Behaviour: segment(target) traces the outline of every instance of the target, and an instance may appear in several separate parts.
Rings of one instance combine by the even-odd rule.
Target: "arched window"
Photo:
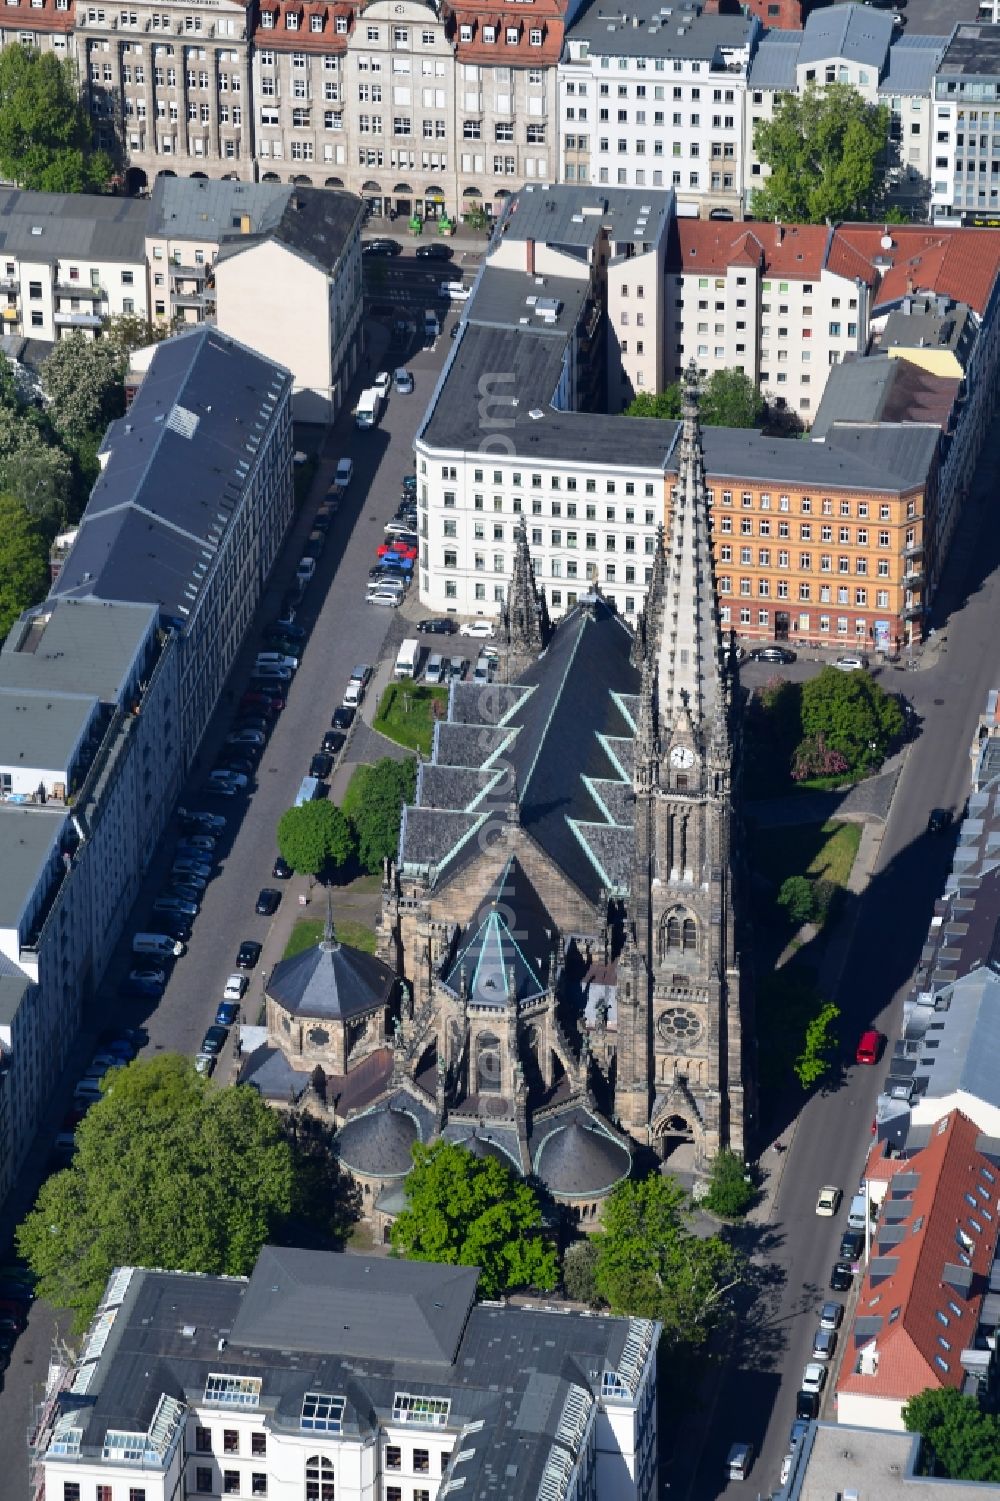
[[[681,948],[681,924],[679,919],[676,915],[672,915],[667,918],[666,925],[666,948]]]
[[[326,1457],[314,1456],[306,1461],[306,1501],[335,1501],[334,1468],[332,1461]]]
[[[682,946],[685,951],[695,951],[697,948],[697,932],[695,920],[688,918],[684,920],[682,933],[683,937],[683,941]]]

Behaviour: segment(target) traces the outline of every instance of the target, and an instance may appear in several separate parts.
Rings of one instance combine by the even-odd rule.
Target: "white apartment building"
[[[186,175],[198,172],[249,178],[253,175],[251,122],[244,112],[250,108],[250,32],[252,8],[235,0],[192,0],[129,0],[128,6],[81,4],[76,7],[76,54],[99,144],[124,143],[130,190],[147,186],[160,171]]]
[[[55,1371],[31,1444],[35,1478],[62,1501],[104,1492],[134,1501],[177,1501],[191,1496],[304,1497],[309,1501],[424,1501],[455,1492],[474,1500],[492,1493],[498,1469],[517,1480],[517,1494],[561,1501],[652,1501],[656,1494],[656,1348],[660,1326],[648,1321],[474,1303],[478,1269],[264,1247],[250,1279],[122,1268],[113,1273],[76,1365]]]
[[[223,333],[292,371],[293,418],[299,422],[329,424],[338,414],[361,357],[363,296],[361,254],[362,203],[353,195],[285,185],[159,178],[153,186],[145,239],[155,320],[213,321]]]
[[[890,110],[889,171],[890,198],[918,215],[926,207],[930,189],[932,146],[931,97],[933,76],[947,38],[895,32],[891,14],[863,4],[840,4],[812,11],[802,32],[769,31],[762,39],[751,62],[745,98],[747,112],[743,186],[747,211],[751,210],[753,191],[767,176],[754,151],[754,132],[758,121],[772,119],[780,96],[837,82],[851,85],[871,104],[886,104]]]
[[[933,82],[934,146],[931,205],[936,219],[995,227],[1000,215],[1000,25],[969,23],[957,26],[944,51]]]
[[[106,318],[121,315],[149,316],[144,248],[145,204],[130,199],[84,194],[62,194],[0,189],[0,316],[3,332],[50,342],[76,330],[93,338]]]
[[[559,180],[634,187],[673,188],[679,215],[720,212],[738,215],[742,211],[746,78],[762,30],[756,17],[705,15],[679,8],[675,14],[648,3],[645,9],[611,16],[592,4],[568,30],[559,69]]]

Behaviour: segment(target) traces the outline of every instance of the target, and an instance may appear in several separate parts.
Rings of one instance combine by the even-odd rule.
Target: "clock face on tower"
[[[669,758],[672,767],[684,770],[694,765],[695,757],[693,750],[686,746],[678,745],[671,750]]]

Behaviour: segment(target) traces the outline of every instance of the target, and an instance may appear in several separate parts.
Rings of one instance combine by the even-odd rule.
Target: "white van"
[[[441,684],[443,680],[444,664],[442,656],[435,653],[430,656],[425,671],[425,680],[426,684],[434,686]]]
[[[383,398],[381,392],[374,386],[362,391],[355,412],[355,426],[360,429],[372,428],[376,425],[383,405]]]
[[[185,943],[173,939],[164,934],[139,932],[133,935],[132,946],[133,953],[140,954],[154,954],[162,958],[179,957],[185,953]]]
[[[428,339],[435,339],[439,336],[441,331],[438,316],[434,309],[426,309],[424,315],[424,337]]]
[[[395,679],[415,678],[421,655],[420,643],[414,638],[408,638],[402,642],[397,655],[393,673]]]
[[[302,781],[295,799],[294,807],[300,807],[307,803],[317,799],[319,795],[320,783],[317,778],[310,776],[305,776]]]
[[[848,1213],[848,1224],[851,1230],[864,1231],[867,1226],[868,1207],[865,1193],[863,1191],[854,1195],[851,1201]]]

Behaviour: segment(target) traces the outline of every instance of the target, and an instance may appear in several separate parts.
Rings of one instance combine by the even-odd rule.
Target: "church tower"
[[[736,953],[732,860],[735,665],[723,644],[716,596],[698,405],[697,372],[692,363],[684,378],[679,466],[666,539],[661,532],[644,614],[642,677],[634,750],[635,852],[629,904],[630,923],[619,976],[619,1037],[616,1108],[621,1123],[667,1152],[680,1140],[692,1142],[700,1166],[724,1145],[743,1153],[748,1129],[739,961]]]
[[[501,623],[501,639],[504,649],[507,682],[515,682],[548,643],[549,622],[543,593],[537,589],[524,521],[521,517],[516,529],[516,548],[511,578],[503,608]]]

